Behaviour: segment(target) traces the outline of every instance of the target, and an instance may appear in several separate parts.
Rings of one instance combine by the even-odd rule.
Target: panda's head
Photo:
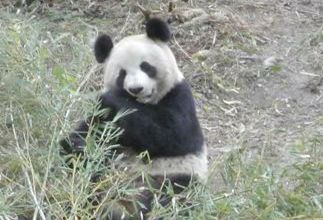
[[[127,91],[131,96],[135,97],[138,102],[154,104],[158,103],[175,85],[183,80],[183,75],[179,70],[174,56],[167,44],[170,38],[170,31],[166,23],[156,18],[151,18],[146,25],[146,34],[129,36],[123,39],[114,45],[111,39],[108,35],[101,35],[96,40],[94,48],[95,56],[98,62],[104,64],[104,88],[107,90],[119,87]]]

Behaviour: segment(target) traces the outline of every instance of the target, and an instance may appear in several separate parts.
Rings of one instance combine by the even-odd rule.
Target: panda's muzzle
[[[141,103],[147,103],[151,102],[151,100],[153,96],[153,92],[152,91],[149,95],[141,96],[137,96],[137,99],[136,100]]]
[[[143,89],[143,87],[133,87],[135,88],[130,88],[128,89],[130,93],[134,95],[138,95]]]

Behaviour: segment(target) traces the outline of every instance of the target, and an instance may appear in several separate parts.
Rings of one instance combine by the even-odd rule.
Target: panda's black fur
[[[103,34],[97,38],[94,46],[95,56],[97,60],[99,63],[103,63],[106,58],[109,54],[112,48],[113,48],[113,44],[111,38],[107,35]]]
[[[138,154],[147,150],[152,161],[156,159],[160,161],[175,158],[184,158],[201,154],[204,150],[203,135],[196,114],[195,106],[192,94],[189,86],[184,79],[176,84],[155,104],[145,103],[140,103],[124,89],[124,78],[127,73],[125,69],[120,71],[116,81],[117,86],[101,94],[99,101],[99,105],[100,109],[111,109],[108,116],[97,116],[81,122],[75,130],[70,134],[68,138],[61,140],[60,143],[66,153],[76,153],[81,152],[85,142],[90,123],[103,123],[107,121],[111,121],[118,111],[130,109],[136,109],[136,111],[119,119],[115,124],[124,130],[119,139],[118,143],[125,148],[129,148]],[[194,174],[189,172],[185,173],[180,172],[176,173],[176,166],[173,174],[165,176],[162,172],[151,175],[157,189],[167,177],[172,184],[176,192],[180,192],[182,188],[176,185],[189,186]],[[147,36],[153,40],[165,42],[170,39],[170,32],[166,23],[156,18],[148,21],[146,28]],[[113,46],[110,36],[102,35],[96,39],[94,47],[95,56],[98,62],[102,63],[107,59]],[[139,211],[143,213],[149,212],[151,203],[153,198],[152,194],[145,192],[148,196],[141,196],[138,200],[146,205],[146,209],[141,208]],[[151,77],[155,77],[157,69],[147,61],[140,64],[140,68]],[[180,160],[179,164],[184,164]]]
[[[157,39],[166,42],[169,40],[170,40],[171,34],[167,24],[159,19],[157,18],[153,18],[149,20],[146,25],[146,32],[148,37],[152,39]]]
[[[179,156],[200,151],[203,144],[203,136],[195,112],[194,101],[187,82],[183,82],[175,86],[160,102],[155,105],[138,103],[136,100],[121,88],[104,93],[101,97],[101,108],[111,108],[115,112],[127,109],[137,109],[134,113],[130,114],[119,119],[117,123],[124,131],[120,139],[120,145],[132,147],[137,153],[142,152],[147,150],[151,158],[158,157],[168,157]]]
[[[136,109],[136,111],[119,119],[117,125],[124,130],[119,140],[119,145],[132,147],[135,151],[139,153],[147,150],[151,158],[158,157],[168,157],[179,156],[191,153],[200,152],[203,144],[203,138],[199,123],[196,116],[194,101],[188,84],[184,81],[176,86],[159,102],[155,105],[138,103],[134,98],[121,88],[106,92],[100,96],[100,109],[109,108],[111,111],[108,118],[97,118],[96,122],[102,122],[111,120],[116,113],[122,110],[132,109]],[[73,133],[72,144],[76,146],[81,146],[85,144],[83,139],[86,137],[89,126],[89,121],[82,121]],[[72,152],[70,144],[65,138],[61,144],[67,152]],[[83,136],[80,140],[79,135]]]

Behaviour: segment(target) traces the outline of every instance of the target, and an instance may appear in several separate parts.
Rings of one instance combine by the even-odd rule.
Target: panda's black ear
[[[94,51],[96,59],[98,63],[103,63],[105,60],[109,55],[113,47],[113,43],[111,39],[108,35],[104,34],[103,34],[99,36],[98,36],[95,42],[94,47]]]
[[[167,23],[162,20],[158,18],[152,18],[148,20],[146,26],[146,32],[148,37],[154,40],[159,40],[165,42],[169,41],[171,36],[171,33]]]

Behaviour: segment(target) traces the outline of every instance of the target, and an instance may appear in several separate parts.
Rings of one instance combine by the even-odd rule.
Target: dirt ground
[[[323,1],[318,1],[305,0],[303,1],[256,1],[252,3],[244,1],[236,1],[230,4],[229,1],[219,1],[217,6],[227,8],[240,20],[251,34],[254,41],[255,51],[241,51],[233,49],[234,58],[233,65],[223,71],[214,70],[219,75],[232,74],[236,81],[234,85],[236,92],[217,93],[217,98],[209,100],[209,104],[212,109],[209,114],[205,112],[201,113],[206,135],[209,143],[211,156],[219,155],[236,147],[245,147],[251,151],[250,158],[253,151],[265,151],[264,155],[268,160],[281,165],[291,162],[297,158],[291,158],[289,152],[300,143],[306,143],[313,138],[322,136],[322,107],[323,101],[322,97],[323,49],[323,31],[322,27],[323,15]]]
[[[144,16],[160,16],[170,22],[174,36],[171,43],[180,67],[193,88],[199,115],[209,149],[210,161],[216,160],[226,152],[239,148],[245,148],[250,158],[256,153],[262,155],[268,161],[278,165],[284,165],[300,158],[290,156],[294,148],[312,142],[323,134],[322,99],[323,85],[323,2],[319,0],[256,0],[225,0],[209,1],[203,0],[173,1],[150,1],[146,0],[130,1],[82,1],[75,4],[71,1],[60,2],[48,1],[31,10],[41,16],[51,15],[52,19],[63,20],[62,12],[68,17],[74,16],[87,19],[86,25],[90,26],[94,32],[105,32],[111,35],[116,41],[127,35],[141,33],[143,28]],[[138,4],[146,10],[143,14],[139,9]],[[307,157],[306,151],[302,157]]]
[[[174,35],[172,46],[182,70],[194,89],[199,115],[208,145],[211,161],[234,149],[245,147],[251,159],[255,153],[261,153],[266,160],[278,165],[285,165],[302,158],[291,156],[290,152],[297,146],[308,143],[321,136],[323,132],[322,122],[323,88],[323,2],[319,0],[302,0],[298,1],[284,0],[264,0],[252,1],[244,0],[228,1],[224,0],[214,1],[196,1],[192,0],[187,2],[177,1],[170,13],[169,1],[158,3],[151,1],[138,1],[141,5],[150,10],[151,14],[164,17],[170,21]],[[117,33],[117,39],[128,33],[137,32],[140,27],[137,22],[143,20],[142,13],[136,9],[136,4],[129,1],[123,7],[118,4],[112,4],[109,12],[102,13],[102,16],[122,16],[118,19],[113,21],[114,30],[108,29],[108,33]],[[308,157],[305,152],[304,158]]]
[[[288,164],[299,158],[291,158],[290,152],[301,143],[307,143],[314,138],[322,136],[323,131],[322,124],[323,54],[323,2],[318,0],[288,1],[241,1],[217,1],[213,3],[202,1],[192,1],[184,6],[188,11],[201,10],[200,15],[174,27],[176,31],[175,37],[179,44],[175,43],[174,48],[178,56],[180,65],[187,77],[191,82],[196,94],[200,117],[209,148],[210,158],[216,158],[233,149],[245,147],[252,159],[255,152],[260,153],[270,162],[280,165]],[[180,13],[185,15],[189,13],[184,10]]]
[[[77,120],[93,110],[94,98],[102,86],[102,68],[95,60],[92,50],[95,37],[101,32],[108,33],[115,42],[129,35],[144,33],[145,21],[149,16],[158,16],[168,21],[173,34],[170,44],[179,66],[191,86],[196,103],[198,114],[208,147],[210,167],[209,181],[205,187],[188,188],[187,195],[175,197],[169,210],[156,209],[153,215],[172,216],[176,219],[187,219],[186,210],[192,219],[306,219],[320,218],[322,214],[323,171],[323,0],[115,0],[0,0],[0,96],[1,100],[0,111],[0,219],[18,215],[33,216],[49,214],[57,218],[77,216],[95,216],[97,207],[84,208],[91,198],[96,198],[98,189],[107,189],[106,201],[115,201],[115,195],[133,195],[134,191],[123,186],[132,179],[118,170],[114,171],[111,166],[106,167],[94,158],[104,161],[106,148],[97,148],[89,158],[93,163],[84,169],[68,169],[59,152],[58,140],[73,128]],[[93,184],[90,180],[90,174],[103,171],[107,173],[103,181]],[[175,205],[184,196],[190,206]],[[88,160],[77,160],[76,166],[84,167]]]

